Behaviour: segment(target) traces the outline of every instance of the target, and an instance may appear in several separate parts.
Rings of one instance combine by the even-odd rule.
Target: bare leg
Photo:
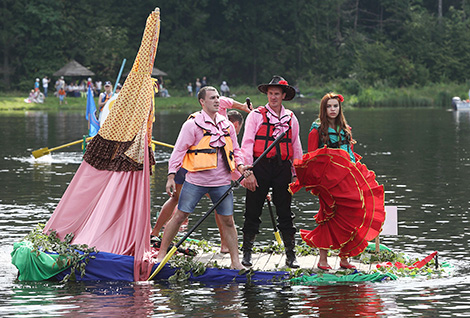
[[[341,267],[344,268],[352,268],[350,269],[356,268],[351,264],[350,264],[347,257],[341,257],[340,264]]]
[[[219,215],[219,219],[221,227],[220,228],[222,229],[221,234],[225,243],[228,247],[231,258],[231,268],[240,270],[245,268],[241,263],[239,258],[238,245],[238,241],[237,230],[236,230],[232,215],[225,216],[223,215]]]
[[[157,256],[157,262],[161,262],[164,258],[167,253],[168,248],[170,244],[178,232],[181,225],[188,217],[189,213],[187,213],[177,210],[176,212],[170,220],[165,228],[163,235],[161,244],[159,252]]]
[[[224,229],[221,223],[220,216],[219,214],[215,213],[215,218],[217,226],[218,226],[221,238],[221,247],[220,252],[223,253],[229,253],[229,249],[226,243],[225,242],[224,235],[223,230],[224,232]],[[232,217],[232,222],[233,220],[233,215]]]
[[[223,253],[229,253],[229,249],[227,245],[225,243],[223,232],[223,227],[221,223],[220,217],[216,210],[215,211],[215,220],[218,227],[221,239],[221,247],[220,252]],[[210,198],[210,195],[208,194],[205,195],[209,198]],[[232,218],[233,220],[233,215]]]
[[[324,249],[320,249],[319,254],[320,254],[320,258],[318,264],[323,267],[329,267],[327,258],[328,254],[328,250]]]
[[[158,236],[162,228],[168,221],[174,213],[176,207],[178,203],[179,196],[182,186],[181,184],[176,184],[176,190],[175,195],[169,198],[163,205],[160,213],[156,223],[151,233],[151,235],[156,236]]]

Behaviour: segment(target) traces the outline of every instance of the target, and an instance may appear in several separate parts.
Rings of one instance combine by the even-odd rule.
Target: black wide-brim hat
[[[296,93],[294,88],[288,84],[288,83],[285,79],[280,76],[275,75],[269,84],[261,84],[258,86],[258,90],[266,95],[268,87],[273,86],[281,87],[286,94],[285,98],[282,100],[287,100],[285,101],[291,100],[294,98]]]

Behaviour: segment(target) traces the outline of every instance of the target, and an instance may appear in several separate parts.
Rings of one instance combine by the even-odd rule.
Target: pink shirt
[[[235,129],[232,123],[225,117],[218,113],[216,114],[215,123],[203,110],[193,119],[187,120],[183,125],[179,134],[169,161],[168,173],[175,173],[181,167],[185,154],[190,147],[197,145],[203,137],[204,132],[198,125],[216,134],[211,140],[211,146],[220,147],[225,143],[223,136],[228,126],[233,145],[234,157],[237,166],[244,163],[241,156],[241,151],[238,143]],[[218,150],[218,168],[195,172],[188,172],[186,175],[186,181],[199,186],[216,186],[229,185],[231,182],[231,174],[226,165],[222,156],[222,152]]]
[[[292,114],[290,125],[292,132],[293,159],[301,159],[303,154],[299,133],[299,124],[295,115],[290,110],[286,109],[282,105],[280,116],[279,118],[267,103],[266,106],[269,113],[267,116],[271,117],[270,122],[279,125],[274,129],[278,129],[281,134],[286,129],[285,124],[286,119]],[[253,161],[253,149],[255,140],[255,136],[263,122],[263,115],[257,111],[253,111],[246,117],[245,130],[242,143],[242,152],[245,165],[252,165]],[[294,177],[296,172],[292,166]]]

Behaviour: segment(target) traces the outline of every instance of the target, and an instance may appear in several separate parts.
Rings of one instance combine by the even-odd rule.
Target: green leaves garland
[[[58,237],[56,231],[52,231],[48,234],[43,233],[45,224],[39,223],[22,241],[30,241],[33,245],[32,252],[36,252],[37,257],[42,252],[57,253],[59,256],[53,266],[57,265],[60,268],[65,268],[70,267],[71,272],[65,276],[61,282],[66,282],[70,280],[76,280],[76,272],[78,271],[82,278],[85,274],[85,269],[90,259],[94,259],[96,257],[90,254],[98,252],[95,247],[90,247],[85,244],[71,244],[74,234],[70,233],[65,236],[62,242]]]

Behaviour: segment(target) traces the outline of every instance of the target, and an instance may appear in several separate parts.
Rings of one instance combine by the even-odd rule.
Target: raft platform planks
[[[258,271],[265,271],[263,272],[286,270],[285,260],[286,258],[284,254],[252,253],[252,269]],[[221,267],[230,267],[231,263],[231,259],[229,253],[212,252],[210,253],[198,251],[198,253],[193,260],[203,263],[207,267],[214,267],[215,263]],[[323,272],[323,270],[318,269],[317,266],[319,259],[319,255],[313,255],[301,256],[297,255],[297,260],[301,269],[311,269]],[[365,264],[354,259],[350,259],[350,263],[354,265],[360,272],[368,272],[376,267],[372,264]],[[333,269],[328,272],[333,272],[337,270],[345,270],[340,267],[340,258],[337,256],[331,256],[327,258],[329,264]],[[241,261],[242,256],[240,252],[239,256]]]

